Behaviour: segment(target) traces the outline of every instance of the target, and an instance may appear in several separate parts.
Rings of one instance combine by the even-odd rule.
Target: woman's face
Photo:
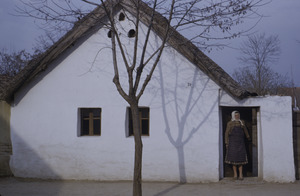
[[[235,113],[235,119],[238,120],[240,119],[240,114],[239,113]]]

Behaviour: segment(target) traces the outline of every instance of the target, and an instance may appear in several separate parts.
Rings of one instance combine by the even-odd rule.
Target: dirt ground
[[[231,179],[224,179],[219,182],[215,183],[180,184],[176,183],[158,182],[143,182],[143,196],[192,196],[196,195],[215,196],[221,195],[224,196],[252,196],[257,195],[262,196],[296,196],[300,195],[300,182],[288,183],[283,184],[277,183],[269,183],[250,178],[246,178],[242,181],[235,181]],[[128,196],[132,195],[132,182],[110,182],[88,181],[71,181],[49,180],[26,179],[18,178],[0,178],[0,196],[72,196],[86,196]]]

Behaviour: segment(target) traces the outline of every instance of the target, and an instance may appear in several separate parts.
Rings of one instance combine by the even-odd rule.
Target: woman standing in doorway
[[[225,139],[226,149],[227,151],[225,159],[225,163],[231,164],[233,165],[234,179],[244,180],[243,179],[243,165],[247,164],[248,162],[245,143],[245,135],[249,141],[250,137],[244,122],[240,118],[240,113],[237,111],[233,111],[232,114],[232,119],[227,124],[225,135]],[[237,166],[238,168],[239,173],[239,177],[238,179],[237,170]]]

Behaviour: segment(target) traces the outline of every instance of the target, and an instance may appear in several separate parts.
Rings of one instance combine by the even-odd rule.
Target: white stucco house
[[[107,22],[103,10],[99,7],[76,24],[74,28],[42,55],[33,61],[4,88],[0,92],[2,103],[10,106],[9,113],[9,129],[12,148],[9,165],[13,175],[20,177],[54,179],[80,179],[112,181],[117,180],[132,180],[134,155],[134,141],[131,132],[128,105],[119,94],[112,81],[113,71],[109,31],[102,22]],[[143,164],[142,175],[144,181],[215,182],[231,175],[231,168],[224,164],[224,129],[232,111],[239,110],[253,139],[247,144],[249,163],[244,169],[245,176],[276,182],[293,182],[295,178],[292,137],[292,117],[291,98],[276,96],[263,97],[253,96],[242,88],[223,70],[196,47],[174,30],[174,36],[170,39],[151,80],[140,101],[143,130]],[[115,15],[117,21],[121,13],[125,14],[125,19],[118,21],[118,26],[124,31],[120,35],[129,55],[135,38],[128,37],[128,33],[133,27],[132,19],[135,15],[132,9],[120,1]],[[154,46],[160,44],[159,28],[163,28],[159,22],[153,29],[150,42]],[[140,24],[139,36],[141,41],[147,28],[147,20]],[[120,78],[124,85],[127,81],[122,76],[126,72],[120,67]]]

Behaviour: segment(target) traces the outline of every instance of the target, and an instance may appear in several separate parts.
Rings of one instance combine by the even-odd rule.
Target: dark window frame
[[[101,136],[102,114],[102,108],[79,108],[79,129],[78,136]]]
[[[140,124],[142,128],[142,132],[141,136],[150,136],[150,109],[149,107],[141,106],[143,107],[139,107],[139,112]],[[127,112],[128,116],[127,121],[127,131],[126,136],[129,137],[134,135],[133,132],[132,117],[131,108],[129,107],[127,107]]]

